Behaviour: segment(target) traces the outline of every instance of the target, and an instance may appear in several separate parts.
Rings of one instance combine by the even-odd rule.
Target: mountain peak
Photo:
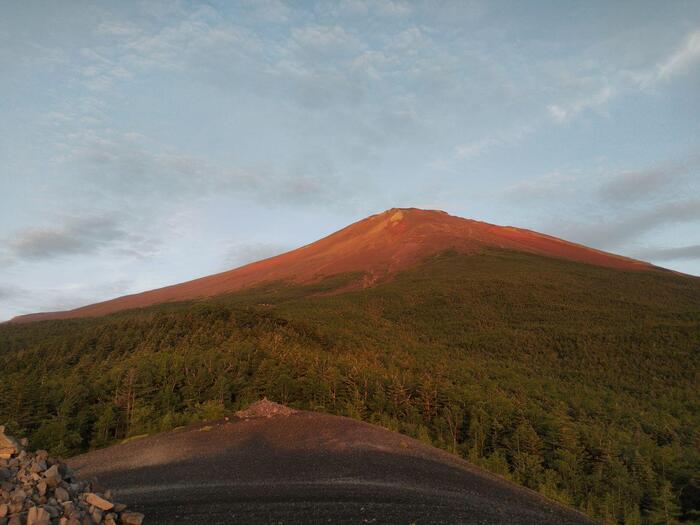
[[[503,249],[566,259],[605,267],[632,270],[653,269],[649,264],[593,249],[529,230],[497,225],[453,216],[443,211],[414,208],[392,208],[381,213],[370,216],[313,243],[283,254],[222,273],[159,289],[127,296],[65,312],[54,312],[17,317],[15,321],[102,315],[125,309],[142,307],[160,303],[205,298],[232,292],[269,282],[284,281],[302,284],[316,282],[328,276],[360,271],[364,276],[357,286],[367,286],[388,278],[434,254],[449,250],[465,254],[475,253],[485,248]]]

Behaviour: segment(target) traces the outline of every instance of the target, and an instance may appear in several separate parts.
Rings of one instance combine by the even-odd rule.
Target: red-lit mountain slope
[[[505,249],[555,257],[612,268],[638,270],[647,270],[655,268],[646,263],[593,249],[529,230],[500,226],[453,216],[441,211],[411,209],[393,209],[364,219],[307,246],[232,270],[164,288],[126,296],[64,312],[52,312],[26,315],[13,319],[20,322],[46,319],[97,316],[123,310],[167,302],[211,297],[274,281],[288,281],[296,283],[310,283],[329,276],[349,272],[362,272],[364,276],[357,286],[369,286],[419,262],[431,255],[447,250],[453,250],[463,253],[472,253],[486,247]]]

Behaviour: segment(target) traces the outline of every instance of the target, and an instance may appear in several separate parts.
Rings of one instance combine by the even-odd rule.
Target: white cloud
[[[471,142],[467,142],[456,146],[454,152],[454,159],[459,161],[471,159],[481,155],[494,148],[516,144],[520,142],[536,130],[536,125],[521,125],[495,135]]]
[[[233,243],[228,249],[224,258],[224,269],[229,269],[237,267],[281,254],[294,248],[288,244],[261,242],[250,242],[248,243]]]
[[[686,71],[695,64],[700,62],[700,29],[687,36],[684,43],[671,55],[662,63],[658,67],[656,75],[659,80],[667,80],[676,75]]]
[[[502,193],[505,197],[515,200],[524,200],[529,201],[543,199],[550,199],[554,197],[558,200],[567,195],[575,192],[573,184],[577,179],[575,175],[554,172],[537,178],[520,181],[505,188]]]
[[[616,93],[615,89],[610,86],[605,86],[586,96],[567,102],[549,105],[547,109],[551,117],[557,122],[562,123],[588,110],[595,111],[600,113],[606,104],[614,97]]]
[[[398,0],[341,0],[334,8],[336,16],[351,15],[377,15],[389,17],[403,17],[409,15],[413,10],[411,3]]]

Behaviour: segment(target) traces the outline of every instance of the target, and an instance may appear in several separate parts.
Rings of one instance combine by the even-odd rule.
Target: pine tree
[[[680,508],[676,501],[672,486],[669,481],[665,480],[661,482],[658,493],[654,501],[653,506],[648,515],[648,520],[651,525],[674,525],[679,523],[677,519],[680,514]]]

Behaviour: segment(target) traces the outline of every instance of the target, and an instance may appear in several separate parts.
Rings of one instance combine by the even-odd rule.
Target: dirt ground
[[[593,523],[582,515],[479,469],[449,454],[385,429],[346,418],[307,412],[295,412],[291,414],[242,419],[235,417],[140,439],[73,458],[68,463],[83,477],[97,476],[102,483],[116,490],[117,498],[147,516],[146,524],[319,523],[451,523],[560,525]]]

